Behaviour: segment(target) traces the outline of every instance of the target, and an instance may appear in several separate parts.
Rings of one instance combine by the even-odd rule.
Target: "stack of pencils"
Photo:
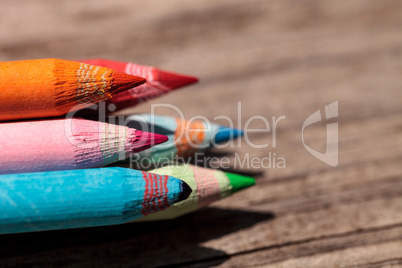
[[[242,131],[213,124],[197,121],[190,122],[170,117],[147,114],[139,114],[126,117],[123,124],[117,124],[110,115],[106,121],[94,116],[102,105],[114,106],[113,111],[133,106],[181,87],[198,82],[197,78],[165,71],[150,66],[99,59],[76,61],[52,59],[0,62],[0,234],[112,225],[131,222],[173,219],[201,208],[255,184],[253,178],[222,171],[189,165],[174,164],[170,162],[176,157],[190,157],[213,146],[242,136]],[[138,160],[146,162],[155,167],[162,163],[163,167],[150,170],[139,166],[137,170],[123,167],[128,158],[134,157]],[[105,167],[114,163],[113,167]]]

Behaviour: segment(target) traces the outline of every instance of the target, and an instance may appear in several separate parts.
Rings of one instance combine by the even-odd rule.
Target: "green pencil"
[[[242,190],[254,185],[255,181],[253,178],[232,173],[185,164],[186,165],[171,165],[149,171],[151,173],[162,175],[174,176],[187,183],[193,190],[188,198],[175,204],[163,211],[160,211],[137,220],[134,222],[143,221],[168,220],[190,213],[208,205],[215,201],[228,197],[234,193]]]

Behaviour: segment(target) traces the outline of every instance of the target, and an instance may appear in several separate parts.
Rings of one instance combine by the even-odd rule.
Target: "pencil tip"
[[[145,79],[141,77],[130,75],[118,72],[114,72],[112,76],[113,76],[114,82],[112,88],[112,92],[115,93],[123,92],[124,91],[133,88],[142,84],[146,82],[146,79]]]
[[[242,130],[229,128],[228,127],[220,126],[218,130],[215,135],[214,140],[215,138],[215,143],[222,143],[230,140],[233,139],[233,140],[244,135],[244,133]]]
[[[154,133],[147,132],[136,130],[136,135],[139,139],[134,142],[136,143],[133,152],[137,152],[142,151],[149,148],[167,141],[168,137],[167,136]]]
[[[188,198],[192,192],[192,191],[191,187],[186,183],[187,182],[181,181],[180,194],[177,201],[178,202],[182,201]]]
[[[191,76],[164,71],[154,68],[153,72],[154,76],[154,81],[158,81],[162,84],[170,89],[174,89],[178,88],[198,82],[198,78]]]
[[[151,141],[151,143],[155,145],[160,144],[167,141],[168,139],[168,137],[164,135],[153,133],[148,132],[149,138]]]
[[[233,173],[225,172],[224,171],[225,174],[228,178],[232,187],[232,193],[234,193],[255,185],[255,179],[251,177],[241,175]]]

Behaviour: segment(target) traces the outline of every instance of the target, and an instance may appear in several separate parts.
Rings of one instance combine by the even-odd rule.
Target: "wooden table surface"
[[[257,177],[256,186],[217,203],[210,207],[173,221],[108,227],[0,236],[0,267],[163,267],[167,266],[206,267],[402,267],[402,261],[402,24],[402,2],[396,0],[336,1],[303,0],[195,1],[173,0],[168,1],[100,0],[95,1],[3,0],[0,11],[0,60],[14,60],[51,57],[74,59],[99,57],[147,64],[200,77],[199,84],[125,111],[125,113],[150,112],[152,104],[171,104],[177,106],[187,118],[201,114],[212,121],[226,123],[224,119],[214,120],[218,116],[229,116],[236,126],[246,127],[247,119],[260,116],[249,124],[246,141],[209,152],[207,156],[229,159],[231,170]],[[324,106],[338,100],[338,117],[307,126],[304,137],[306,144],[315,150],[325,152],[326,124],[339,122],[339,165],[333,167],[317,159],[306,150],[302,142],[302,123],[318,109],[325,118]],[[272,118],[287,117],[278,123],[275,138],[272,129]],[[172,109],[158,107],[155,112],[176,115]],[[262,118],[267,118],[272,132],[251,130],[266,128]],[[246,159],[266,160],[263,167],[256,162],[250,166]],[[269,153],[277,162],[267,167]],[[256,148],[250,143],[269,147]],[[285,166],[278,165],[278,161],[285,161]]]

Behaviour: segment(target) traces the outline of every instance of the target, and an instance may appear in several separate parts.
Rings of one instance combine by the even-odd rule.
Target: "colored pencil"
[[[135,170],[120,168],[100,168],[98,169],[90,169],[46,172],[0,175],[0,234],[75,228],[122,224],[138,218],[167,208],[174,203],[183,200],[189,196],[191,189],[187,184],[176,178],[164,175],[157,175]]]
[[[155,67],[137,64],[128,62],[114,61],[103,59],[88,59],[79,61],[89,64],[101,66],[113,69],[117,71],[131,75],[138,76],[146,78],[146,83],[138,87],[130,89],[124,92],[118,94],[108,101],[107,104],[113,103],[116,107],[115,111],[130,107],[150,99],[160,96],[178,88],[198,82],[198,78],[186,75],[161,70]]]
[[[17,173],[60,170],[101,167],[119,160],[123,160],[131,153],[143,150],[167,140],[166,136],[145,132],[123,126],[76,118],[71,119],[61,119],[0,123],[0,173]]]
[[[112,95],[134,87],[144,83],[146,79],[117,72],[111,69],[77,62],[54,59],[43,59],[41,60],[13,61],[0,63],[0,120],[11,120],[29,118],[52,117],[64,115],[71,111],[75,111],[91,105],[100,101],[110,99]]]
[[[165,143],[154,147],[131,156],[131,160],[140,160],[147,165],[151,163],[156,166],[173,159],[177,156],[182,157],[189,157],[198,152],[202,152],[212,147],[217,144],[227,142],[237,138],[243,136],[243,131],[218,125],[214,123],[208,123],[203,120],[186,121],[175,117],[146,114],[138,114],[127,117],[125,124],[130,127],[138,128],[166,136],[170,139]]]
[[[214,202],[215,201],[225,198],[233,194],[249,187],[255,184],[255,180],[253,178],[232,173],[189,165],[173,165],[149,171],[150,173],[167,175],[176,177],[187,183],[193,190],[191,194],[187,199],[177,203],[165,210],[149,215],[138,220],[139,221],[148,221],[173,219],[186,214],[193,212]]]

